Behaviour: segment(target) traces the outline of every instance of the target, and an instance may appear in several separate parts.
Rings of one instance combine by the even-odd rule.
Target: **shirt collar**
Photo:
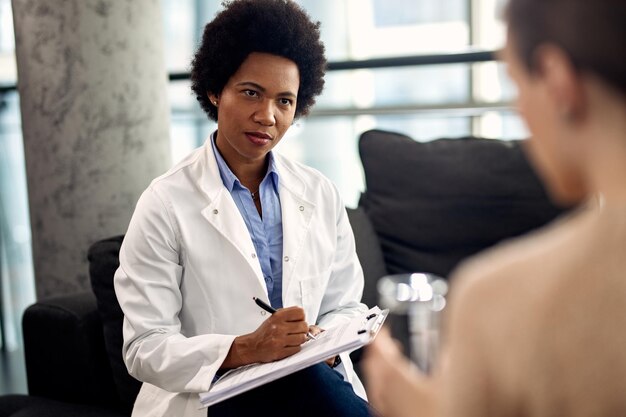
[[[217,129],[211,136],[211,145],[218,165],[220,176],[225,187],[231,192],[236,185],[243,188],[239,180],[229,167],[217,147],[215,143],[217,135]],[[265,178],[270,177],[275,190],[278,190],[279,177],[274,155],[271,150],[268,154],[269,161],[268,165],[268,169],[262,182],[265,182]]]

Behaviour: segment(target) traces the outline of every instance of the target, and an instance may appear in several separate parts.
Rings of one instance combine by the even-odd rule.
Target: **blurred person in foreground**
[[[517,105],[533,136],[527,142],[527,153],[552,197],[557,203],[576,204],[578,208],[541,230],[488,251],[461,266],[455,274],[440,359],[431,377],[414,370],[387,334],[381,334],[367,352],[365,366],[368,394],[373,405],[385,416],[626,416],[626,243],[626,0],[510,0],[506,13],[508,40],[502,54],[519,92]]]

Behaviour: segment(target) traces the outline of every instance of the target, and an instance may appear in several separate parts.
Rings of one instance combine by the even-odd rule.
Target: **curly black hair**
[[[210,119],[217,121],[217,109],[209,100],[208,93],[220,94],[228,81],[251,52],[263,52],[283,57],[295,62],[299,70],[300,80],[295,117],[306,116],[315,101],[315,97],[322,92],[327,64],[324,46],[320,39],[320,22],[312,22],[309,16],[301,7],[291,0],[236,0],[222,2],[225,8],[211,21],[205,27],[201,43],[191,64],[191,79],[192,89],[202,108]]]

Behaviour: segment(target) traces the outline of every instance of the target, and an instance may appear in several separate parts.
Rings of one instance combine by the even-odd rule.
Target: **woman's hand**
[[[321,333],[325,331],[325,329],[323,329],[320,327],[316,325],[310,325],[308,329],[309,332],[314,336],[316,336]]]
[[[375,341],[366,348],[363,364],[367,392],[369,400],[376,410],[386,417],[395,417],[414,416],[419,411],[420,416],[429,416],[434,415],[434,393],[428,379],[415,368],[401,352],[397,342],[390,335],[387,329],[383,328],[376,337]]]
[[[266,320],[252,333],[236,337],[221,368],[233,368],[252,363],[261,362],[272,362],[293,355],[301,350],[301,346],[307,339],[307,334],[309,327],[305,320],[305,313],[302,308],[295,306],[279,309]]]
[[[325,329],[323,329],[316,325],[310,325],[309,327],[309,331],[313,336],[317,336],[319,334],[325,331]],[[334,364],[336,359],[336,356],[334,356],[324,361],[328,366],[333,367]]]

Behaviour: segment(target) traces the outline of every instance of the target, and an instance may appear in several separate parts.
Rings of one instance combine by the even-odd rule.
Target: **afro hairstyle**
[[[211,120],[217,121],[217,109],[209,100],[208,93],[220,94],[230,78],[238,69],[251,52],[268,53],[286,58],[294,62],[299,70],[300,80],[295,117],[306,116],[315,101],[315,97],[322,92],[327,64],[324,46],[320,39],[320,22],[312,22],[309,16],[301,7],[291,0],[236,0],[222,2],[225,8],[210,22],[205,27],[201,43],[191,63],[191,87],[202,108]]]

